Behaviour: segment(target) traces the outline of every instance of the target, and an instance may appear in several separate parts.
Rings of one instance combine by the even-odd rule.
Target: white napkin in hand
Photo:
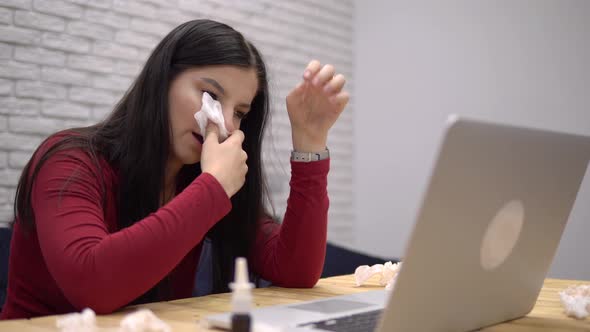
[[[220,141],[224,141],[228,136],[228,132],[225,127],[225,123],[222,110],[221,105],[218,101],[214,100],[207,92],[203,92],[202,99],[202,106],[201,110],[196,112],[194,116],[198,124],[200,129],[201,134],[205,139],[206,128],[209,120],[218,125],[219,130],[219,135]]]

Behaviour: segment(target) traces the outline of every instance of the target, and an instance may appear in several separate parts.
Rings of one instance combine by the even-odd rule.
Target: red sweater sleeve
[[[313,287],[319,279],[322,272],[326,249],[329,200],[327,193],[327,176],[329,169],[329,159],[310,163],[291,162],[291,170],[290,193],[284,218],[281,226],[269,218],[260,221],[250,259],[253,268],[262,278],[272,281],[275,285],[287,287]]]
[[[166,205],[132,226],[110,234],[105,222],[99,173],[85,153],[78,151],[59,152],[47,160],[40,170],[33,186],[32,203],[36,219],[37,234],[44,259],[52,276],[68,300],[78,309],[89,307],[99,313],[109,313],[127,304],[152,287],[175,267],[189,251],[201,241],[208,230],[231,210],[231,203],[223,189],[214,177],[205,173],[201,175],[182,192]]]

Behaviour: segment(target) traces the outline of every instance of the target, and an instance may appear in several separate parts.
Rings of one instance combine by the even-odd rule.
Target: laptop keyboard
[[[346,332],[362,332],[373,331],[376,329],[382,310],[373,310],[375,311],[370,311],[337,318],[314,322],[301,325],[301,327],[307,327],[329,331]]]

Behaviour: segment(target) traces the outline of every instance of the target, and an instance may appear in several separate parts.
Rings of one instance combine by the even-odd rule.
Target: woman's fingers
[[[322,67],[322,68],[312,80],[312,84],[317,87],[321,87],[325,85],[326,83],[332,79],[335,73],[335,69],[333,65],[329,64],[327,64]]]
[[[340,92],[344,86],[346,82],[344,75],[340,74],[339,74],[335,76],[324,86],[324,91],[327,93],[331,93],[336,94]]]
[[[314,60],[310,61],[306,68],[304,72],[303,78],[306,80],[309,80],[313,78],[318,72],[321,68],[321,63],[317,60]]]

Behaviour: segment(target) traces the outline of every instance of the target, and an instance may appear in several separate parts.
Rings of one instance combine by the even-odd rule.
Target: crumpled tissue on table
[[[376,275],[380,275],[380,279],[379,284],[383,286],[388,290],[392,290],[394,286],[400,268],[402,263],[401,262],[395,263],[389,261],[384,264],[376,264],[372,266],[364,265],[357,267],[354,274],[356,283],[356,286],[360,286],[373,276]]]
[[[123,317],[119,327],[116,331],[121,332],[171,332],[172,330],[168,324],[160,319],[149,309],[140,309]],[[56,325],[62,332],[97,332],[101,330],[107,330],[111,331],[114,329],[99,329],[96,323],[96,317],[95,313],[92,309],[86,308],[80,313],[73,313],[57,318]]]
[[[147,309],[141,309],[133,313],[126,315],[123,319],[120,324],[121,332],[170,332],[172,331],[169,325],[157,317],[151,310]]]
[[[194,116],[199,126],[201,135],[204,138],[208,121],[211,121],[217,125],[219,129],[219,137],[222,142],[228,137],[228,132],[225,126],[225,122],[222,111],[221,104],[217,101],[212,98],[207,92],[203,92],[202,99],[202,106],[201,110],[196,112]]]
[[[62,332],[79,332],[77,331],[92,332],[97,330],[96,322],[96,315],[92,309],[86,308],[80,313],[71,313],[57,318],[56,323],[56,327]]]
[[[590,285],[577,285],[573,286],[570,286],[564,290],[559,293],[562,304],[565,310],[566,315],[579,319],[584,319],[589,315],[590,311]]]

